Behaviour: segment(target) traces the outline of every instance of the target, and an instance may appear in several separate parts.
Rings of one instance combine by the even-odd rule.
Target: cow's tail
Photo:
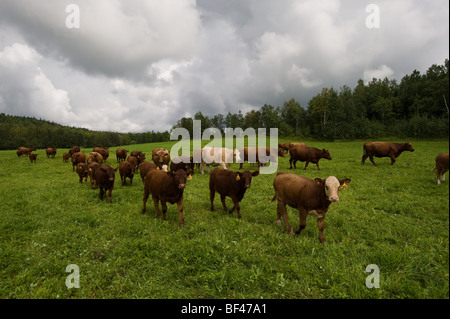
[[[272,203],[276,198],[276,194],[275,194],[270,201]]]
[[[363,147],[363,155],[366,155],[367,151],[366,148],[366,144],[364,144]]]

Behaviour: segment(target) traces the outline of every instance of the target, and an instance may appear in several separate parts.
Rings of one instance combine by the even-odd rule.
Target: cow
[[[178,169],[182,169],[189,173],[189,171],[193,171],[194,170],[194,166],[193,157],[189,157],[182,155],[181,155],[171,160],[170,166],[170,171],[174,172],[178,170]]]
[[[293,147],[303,147],[308,146],[304,143],[294,142],[290,142],[292,143],[289,143],[289,149]]]
[[[102,165],[96,162],[90,162],[92,163],[88,164],[88,172],[90,180],[92,190],[97,188],[97,184],[95,180],[95,175],[94,177],[95,171],[96,169]]]
[[[278,143],[278,148],[283,150],[283,152],[287,152],[285,151],[289,152],[289,144],[291,143],[287,142],[284,142],[286,143]]]
[[[152,159],[156,166],[157,165],[161,170],[162,166],[163,165],[169,165],[170,159],[170,153],[167,149],[159,148],[154,148],[152,151]]]
[[[334,176],[330,176],[324,180],[320,178],[311,179],[293,174],[279,172],[275,178],[273,184],[275,194],[270,201],[277,200],[277,225],[281,227],[281,217],[283,217],[288,233],[293,233],[292,229],[288,221],[286,205],[299,210],[300,222],[299,227],[294,233],[299,234],[306,226],[306,219],[307,215],[311,215],[317,218],[317,223],[319,231],[319,240],[321,243],[325,242],[325,237],[323,233],[325,216],[331,203],[339,201],[339,197],[338,192],[340,187],[346,188],[351,181],[349,178],[342,179],[338,179]]]
[[[328,159],[326,160],[331,160],[331,157],[329,151],[324,149],[320,150],[316,148],[312,147],[302,146],[295,146],[290,148],[290,160],[289,158],[290,166],[291,170],[293,165],[296,170],[296,163],[298,160],[302,162],[306,162],[304,169],[306,170],[307,167],[310,162],[316,165],[318,170],[320,170],[319,163],[318,163],[321,158]]]
[[[135,172],[135,167],[132,163],[124,161],[119,164],[119,169],[120,177],[122,182],[122,186],[125,186],[126,184],[126,178],[129,178],[130,180],[130,188],[132,185],[132,183]]]
[[[103,158],[103,159],[106,163],[108,156],[109,158],[109,151],[108,147],[94,147],[93,149],[93,153],[94,152],[100,153]]]
[[[139,159],[135,156],[131,156],[131,155],[127,157],[127,162],[131,163],[134,167],[136,169],[137,169],[139,164]]]
[[[375,167],[376,165],[373,159],[374,156],[379,158],[382,157],[390,157],[391,161],[390,165],[392,165],[396,162],[396,158],[400,156],[403,151],[407,151],[414,152],[414,148],[412,146],[410,142],[404,143],[380,142],[368,142],[363,144],[363,154],[361,163],[363,166],[368,156]]]
[[[224,210],[228,210],[225,203],[226,196],[230,197],[233,202],[234,206],[229,212],[231,214],[235,209],[237,212],[237,218],[240,219],[242,218],[240,211],[240,203],[244,196],[246,191],[251,185],[252,177],[259,176],[259,171],[251,172],[247,170],[243,172],[236,172],[221,168],[216,168],[211,172],[209,181],[210,199],[211,205],[209,210],[214,211],[214,206],[213,204],[216,191],[220,194],[222,205]]]
[[[48,159],[51,155],[53,159],[54,158],[55,158],[57,150],[57,148],[46,148],[46,154]]]
[[[144,162],[141,163],[139,168],[140,176],[141,174],[142,183],[145,184],[145,178],[149,171],[158,168],[156,165],[156,164],[144,161]]]
[[[162,210],[163,212],[162,219],[166,221],[167,201],[171,204],[177,203],[177,207],[179,214],[179,223],[180,227],[184,227],[183,204],[183,194],[186,186],[187,174],[184,170],[178,170],[175,172],[165,172],[158,169],[154,169],[149,171],[145,179],[143,201],[142,213],[145,213],[146,209],[146,203],[149,196],[151,194],[153,199],[157,217],[161,214],[159,208],[159,201],[161,201]]]
[[[64,152],[66,153],[63,153],[62,158],[63,158],[63,162],[66,163],[67,163],[70,157],[68,153]]]
[[[257,163],[258,167],[262,165],[267,163],[268,161],[277,162],[277,156],[274,154],[278,154],[280,157],[280,149],[276,150],[272,148],[268,147],[243,147],[239,149],[240,159],[240,165],[239,169],[243,169],[243,164],[246,160],[250,163]],[[284,151],[281,150],[281,153],[285,156]]]
[[[73,146],[69,151],[69,157],[73,157],[71,156],[76,153],[81,151],[80,147],[78,146]]]
[[[438,155],[437,155],[435,159],[435,166],[433,170],[436,170],[437,184],[440,185],[441,181],[445,181],[445,173],[448,171],[449,167],[449,153],[442,153]]]
[[[87,164],[90,164],[92,162],[96,162],[100,164],[102,164],[104,159],[102,155],[100,153],[96,152],[90,152],[87,158]]]
[[[17,151],[18,158],[19,157],[20,157],[24,155],[27,156],[29,156],[32,151],[36,151],[36,148],[34,147],[29,148],[27,147],[19,147]]]
[[[31,163],[34,163],[32,162],[36,163],[37,156],[40,154],[37,154],[29,153],[29,158]]]
[[[115,175],[118,168],[114,169],[108,165],[102,164],[94,170],[94,177],[96,182],[99,189],[99,197],[102,201],[107,190],[108,192],[107,197],[110,204],[112,202],[111,197],[112,191],[114,187]]]
[[[79,177],[79,181],[81,184],[84,177],[85,181],[84,183],[87,183],[87,179],[89,174],[89,165],[82,162],[76,165],[76,172],[78,173]]]
[[[138,161],[138,165],[137,163],[138,167],[143,161],[144,163],[145,157],[145,153],[144,153],[140,151],[132,151],[130,154],[130,156],[135,156]]]
[[[116,158],[117,162],[125,161],[127,157],[128,150],[120,148],[119,147],[116,151]]]
[[[200,170],[203,175],[204,173],[204,167],[206,164],[209,173],[211,172],[209,165],[216,166],[220,166],[224,169],[228,169],[233,161],[239,162],[241,159],[240,155],[240,151],[235,149],[234,150],[226,148],[218,147],[212,147],[206,146],[201,149],[201,157]],[[194,156],[195,159],[195,153]]]
[[[74,171],[77,164],[82,162],[85,163],[86,161],[86,156],[84,152],[77,152],[72,155],[72,159],[73,171]]]

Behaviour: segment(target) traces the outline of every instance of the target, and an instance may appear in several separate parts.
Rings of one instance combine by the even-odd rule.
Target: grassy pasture
[[[449,150],[449,141],[411,141],[416,151],[403,153],[392,167],[388,158],[376,159],[377,168],[367,160],[365,166],[360,165],[363,142],[325,142],[309,141],[309,145],[330,150],[332,161],[321,159],[319,172],[313,163],[304,171],[304,163],[298,162],[296,170],[289,170],[288,158],[280,158],[278,170],[313,178],[334,175],[353,179],[348,188],[340,193],[340,201],[332,204],[325,220],[326,243],[319,244],[316,220],[311,216],[307,218],[307,226],[299,236],[287,234],[284,225],[276,227],[276,202],[272,203],[274,174],[255,177],[241,204],[242,221],[222,211],[219,196],[215,198],[215,212],[209,210],[208,174],[196,171],[184,194],[185,228],[179,228],[176,205],[169,205],[166,222],[156,217],[150,197],[146,214],[141,214],[143,187],[139,174],[135,178],[132,187],[121,186],[118,172],[111,204],[99,200],[98,191],[78,182],[78,175],[72,171],[71,163],[62,163],[62,149],[58,150],[56,159],[46,159],[45,150],[38,150],[37,164],[31,164],[28,158],[17,158],[15,151],[0,151],[0,197],[2,205],[0,223],[0,298],[317,298],[449,298],[449,180],[437,186],[433,168],[435,155]],[[368,289],[365,284],[368,274],[365,270],[368,264],[377,264],[380,270],[380,288]],[[68,289],[65,284],[67,275],[66,266],[76,264],[80,271],[80,288]],[[149,154],[154,147],[170,148],[174,142],[125,146],[129,150],[140,150]],[[288,207],[289,221],[294,228],[298,227],[298,213]],[[107,164],[116,167],[115,148],[111,148]],[[245,163],[244,169],[255,170],[255,166]],[[238,170],[238,164],[233,164],[231,169]],[[88,154],[92,149],[81,149]]]

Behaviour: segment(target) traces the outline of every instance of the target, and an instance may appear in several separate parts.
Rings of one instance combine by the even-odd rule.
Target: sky
[[[199,111],[208,116],[257,110],[265,104],[280,106],[293,97],[306,109],[309,101],[325,87],[339,89],[345,85],[354,88],[360,78],[366,82],[374,78],[382,79],[386,77],[400,81],[403,76],[417,70],[423,73],[433,64],[442,65],[449,56],[449,2],[445,0],[276,0],[38,0],[0,0],[0,113],[36,117],[61,124],[100,131],[127,132],[168,131],[181,117],[192,117]]]

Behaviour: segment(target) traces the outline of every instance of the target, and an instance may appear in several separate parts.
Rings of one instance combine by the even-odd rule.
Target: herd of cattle
[[[110,202],[116,174],[118,169],[122,185],[126,185],[127,177],[131,187],[135,173],[139,170],[144,187],[142,213],[145,213],[148,198],[151,194],[157,216],[160,216],[159,201],[162,207],[162,220],[166,219],[167,203],[177,204],[180,226],[184,226],[183,207],[183,194],[187,180],[191,179],[195,168],[203,174],[205,165],[210,175],[209,182],[211,208],[213,212],[215,192],[219,193],[224,211],[228,210],[225,203],[225,198],[230,197],[234,205],[229,214],[236,210],[238,219],[241,219],[240,204],[253,178],[259,175],[259,167],[271,161],[276,162],[279,156],[286,157],[286,151],[290,156],[290,169],[296,168],[296,161],[306,162],[304,169],[311,163],[316,164],[319,171],[319,159],[332,160],[328,150],[309,147],[304,143],[279,143],[278,150],[259,147],[245,147],[235,150],[208,146],[194,150],[192,157],[179,156],[171,160],[169,151],[162,148],[154,148],[151,155],[152,162],[145,161],[147,155],[139,151],[133,151],[128,155],[129,151],[121,148],[116,150],[116,162],[120,164],[115,168],[105,164],[110,154],[108,147],[96,147],[87,155],[81,151],[79,146],[75,146],[61,156],[64,162],[72,161],[72,170],[78,173],[80,183],[86,183],[89,176],[91,188],[99,190],[99,197],[102,201],[106,192],[108,202]],[[306,216],[313,215],[317,220],[320,242],[326,241],[323,232],[325,215],[331,203],[339,200],[338,192],[352,181],[347,178],[341,179],[331,176],[325,179],[311,179],[294,174],[278,172],[273,183],[275,194],[270,201],[277,200],[277,225],[281,226],[281,216],[288,232],[293,233],[287,217],[286,205],[299,210],[300,222],[297,234],[306,227]],[[370,142],[364,144],[361,165],[368,157],[375,166],[374,157],[390,157],[392,166],[400,154],[405,151],[413,152],[414,149],[410,143]],[[444,181],[449,165],[449,153],[441,153],[436,158],[434,170],[436,170],[437,183]],[[240,172],[229,170],[230,163],[240,163],[241,170],[245,161],[258,164],[258,170],[251,172],[247,170]],[[17,156],[27,155],[32,163],[36,162],[37,154],[33,154],[34,148],[19,147]],[[46,156],[55,158],[57,148],[46,148]],[[211,171],[209,165],[222,166]],[[194,158],[202,160],[194,164]]]

